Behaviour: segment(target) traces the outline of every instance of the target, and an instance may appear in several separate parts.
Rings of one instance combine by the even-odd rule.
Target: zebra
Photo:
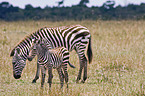
[[[10,53],[10,56],[13,56],[12,60],[13,68],[13,75],[15,79],[19,79],[21,77],[22,71],[26,64],[26,62],[29,52],[32,41],[32,38],[41,38],[41,39],[45,38],[48,42],[50,44],[50,48],[63,47],[67,48],[67,49],[69,52],[73,50],[75,50],[78,55],[80,64],[80,67],[78,75],[76,80],[77,84],[81,78],[82,71],[84,70],[83,78],[82,82],[85,83],[85,81],[87,78],[87,61],[89,61],[89,63],[91,63],[93,55],[92,53],[91,42],[91,35],[89,31],[86,27],[79,25],[73,25],[69,26],[66,26],[50,28],[45,27],[40,29],[37,31],[27,36],[14,47]],[[40,69],[38,62],[37,64],[37,69],[35,77],[32,82],[32,83],[36,83],[36,81],[39,77]],[[87,52],[88,60],[87,59],[84,52],[87,48]],[[39,61],[38,58],[37,61]],[[88,48],[87,46],[88,44]]]
[[[32,42],[32,46],[30,47],[30,51],[28,57],[28,59],[32,59],[34,54],[35,55],[39,56],[38,57],[38,61],[39,59],[38,64],[39,64],[41,68],[42,78],[41,83],[41,87],[43,87],[45,80],[46,67],[47,68],[48,68],[49,77],[48,81],[49,85],[49,88],[51,88],[52,78],[53,78],[52,71],[52,67],[57,69],[59,75],[61,87],[62,89],[63,86],[64,77],[67,85],[67,89],[68,87],[68,79],[67,64],[68,64],[73,68],[74,68],[76,67],[72,65],[69,61],[69,51],[64,47],[60,47],[53,49],[49,49],[49,47],[47,47],[47,43],[45,39],[41,40],[42,39],[36,39],[31,41],[34,41]],[[63,76],[62,68],[63,68],[64,74]]]

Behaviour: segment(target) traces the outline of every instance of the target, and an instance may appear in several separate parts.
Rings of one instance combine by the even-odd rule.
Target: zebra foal
[[[38,55],[38,61],[39,59],[38,63],[41,69],[42,76],[41,83],[41,87],[45,86],[44,85],[45,80],[46,68],[48,68],[49,78],[48,77],[49,88],[51,88],[52,80],[53,76],[52,72],[52,68],[56,68],[58,72],[60,80],[61,88],[63,87],[64,77],[65,79],[65,81],[67,85],[67,89],[68,87],[68,79],[67,64],[68,64],[73,68],[74,68],[76,67],[72,65],[69,61],[69,52],[65,47],[61,47],[53,49],[49,49],[49,47],[47,47],[47,43],[45,41],[47,40],[44,40],[36,39],[32,41],[32,46],[30,47],[30,51],[28,57],[28,59],[32,59],[33,57],[33,55]],[[64,73],[62,72],[64,71]],[[63,68],[63,71],[62,70]]]

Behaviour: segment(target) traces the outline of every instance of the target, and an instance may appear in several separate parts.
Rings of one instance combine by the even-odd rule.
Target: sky
[[[39,7],[43,8],[47,6],[54,7],[52,6],[57,6],[58,4],[57,2],[62,0],[0,0],[0,3],[5,1],[8,2],[14,6],[17,6],[21,8],[25,8],[25,5],[30,4],[34,7],[36,7],[41,6]],[[116,4],[115,5],[115,6],[122,5],[120,6],[125,6],[129,4],[138,4],[138,5],[142,3],[145,3],[145,0],[114,0]],[[89,0],[89,4],[86,5],[90,7],[93,6],[101,6],[108,0]],[[64,6],[70,6],[79,4],[80,0],[64,0]]]

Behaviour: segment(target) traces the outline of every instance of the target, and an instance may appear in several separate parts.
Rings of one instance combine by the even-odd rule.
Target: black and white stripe
[[[48,68],[49,74],[49,80],[48,78],[49,85],[51,88],[52,78],[52,67],[57,69],[57,71],[58,71],[61,83],[61,89],[63,85],[63,82],[64,78],[65,78],[67,86],[68,88],[68,79],[67,64],[69,64],[72,68],[76,68],[69,62],[69,52],[65,47],[61,47],[53,49],[49,49],[47,46],[47,42],[44,42],[47,40],[42,39],[44,40],[39,39],[35,39],[32,43],[32,47],[31,45],[30,50],[28,58],[29,59],[33,58],[34,55],[37,55],[38,57],[38,61],[39,59],[38,64],[40,65],[42,73],[41,87],[43,87],[44,83],[45,77],[46,68]],[[62,67],[64,72],[63,74],[62,69]]]
[[[52,28],[42,28],[39,30],[31,34],[21,41],[11,52],[11,56],[13,56],[13,60],[14,58],[19,58],[19,57],[25,62],[27,62],[26,61],[29,51],[30,46],[32,42],[32,38],[36,38],[45,39],[48,41],[49,45],[48,47],[50,47],[52,49],[58,47],[66,47],[69,52],[73,50],[74,48],[77,53],[79,57],[80,65],[79,73],[76,82],[77,82],[81,79],[81,75],[83,70],[84,70],[84,73],[82,82],[86,82],[85,81],[87,78],[87,59],[84,52],[85,52],[86,48],[87,48],[87,54],[89,63],[91,62],[92,58],[91,40],[91,36],[89,30],[87,28],[80,25],[75,25],[71,26],[67,26]],[[37,70],[36,75],[33,81],[35,83],[36,81],[39,77],[39,70],[40,72],[39,64],[37,64]],[[12,60],[15,62],[16,65],[24,65],[27,63],[16,63],[16,62],[20,60],[20,59],[15,60],[16,61]],[[19,49],[20,51],[20,55],[13,55],[18,53],[16,49]],[[18,75],[16,74],[18,73],[14,72],[15,75]],[[23,70],[23,67],[22,69],[19,70]],[[88,49],[87,46],[87,44],[88,45]]]

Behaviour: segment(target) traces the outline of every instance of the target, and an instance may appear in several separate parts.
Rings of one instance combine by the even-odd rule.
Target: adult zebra
[[[13,64],[13,74],[15,79],[19,79],[21,76],[22,71],[26,64],[26,61],[29,53],[29,49],[31,45],[32,41],[32,38],[38,38],[42,39],[45,38],[51,46],[51,48],[59,47],[62,46],[66,48],[67,48],[68,51],[72,51],[74,49],[77,53],[79,57],[80,65],[80,67],[77,79],[76,80],[77,83],[81,78],[82,71],[84,68],[84,73],[82,82],[84,83],[87,78],[87,59],[84,52],[88,44],[87,54],[89,63],[91,63],[92,59],[92,55],[91,40],[91,36],[89,31],[86,27],[79,25],[73,25],[71,26],[65,26],[53,28],[42,28],[39,30],[31,34],[25,38],[16,46],[15,46],[13,50],[11,51],[10,56],[13,56],[12,62]],[[40,70],[38,62],[37,64],[37,68],[36,75],[32,82],[33,82],[34,84],[39,77]]]

